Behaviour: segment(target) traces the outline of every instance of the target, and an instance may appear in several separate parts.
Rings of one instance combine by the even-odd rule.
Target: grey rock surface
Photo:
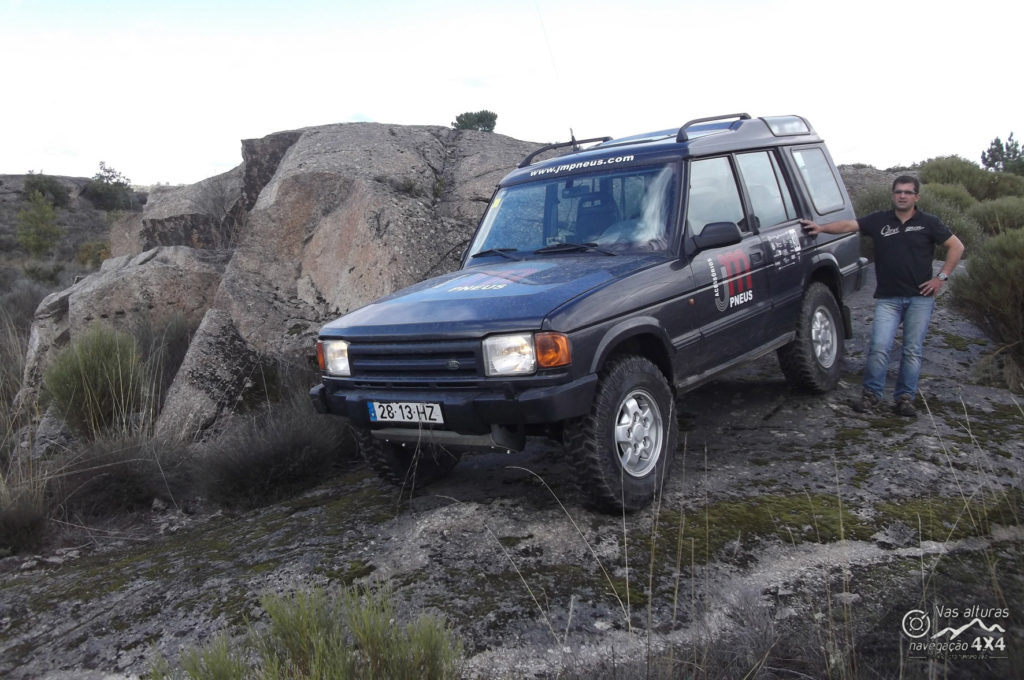
[[[465,457],[451,477],[410,499],[357,465],[304,496],[253,512],[188,514],[163,506],[111,534],[95,531],[89,544],[58,554],[0,559],[0,675],[16,680],[79,673],[142,674],[155,652],[175,661],[182,650],[207,642],[218,630],[238,634],[247,620],[263,625],[260,595],[386,579],[392,583],[401,620],[425,611],[443,613],[466,644],[465,678],[549,677],[633,668],[642,676],[647,651],[674,648],[720,667],[736,662],[744,673],[757,665],[760,640],[785,657],[823,664],[792,669],[819,678],[836,658],[820,641],[837,633],[857,640],[858,667],[865,675],[927,677],[929,663],[905,658],[899,624],[905,613],[938,600],[995,607],[1002,596],[1015,613],[1024,597],[1024,536],[1019,523],[996,523],[941,542],[919,534],[921,515],[890,516],[894,508],[936,507],[950,527],[965,521],[966,499],[1019,498],[1024,471],[1024,414],[1010,392],[978,383],[972,366],[993,351],[989,341],[941,298],[926,345],[920,417],[914,421],[887,413],[857,414],[846,401],[857,394],[872,309],[870,285],[851,300],[855,328],[839,390],[823,396],[789,391],[772,357],[739,368],[679,399],[684,435],[660,503],[624,518],[588,511],[573,483],[573,465],[553,443],[537,440],[519,454],[483,452]],[[796,522],[772,511],[773,503],[814,507],[832,498],[842,501],[848,534],[828,537],[816,520]],[[946,677],[1014,677],[1010,659],[978,663],[971,660],[939,662]],[[726,541],[705,533],[704,515],[738,518]],[[754,532],[744,521],[772,521],[777,530]],[[699,554],[706,543],[717,546],[706,561]]]

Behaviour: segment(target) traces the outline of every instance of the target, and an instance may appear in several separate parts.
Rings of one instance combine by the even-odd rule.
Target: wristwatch
[[[937,275],[937,278],[942,281],[945,281],[949,279],[948,275],[943,272],[939,272]]]

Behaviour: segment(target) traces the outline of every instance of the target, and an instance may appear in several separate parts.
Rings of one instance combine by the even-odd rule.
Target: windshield
[[[540,255],[558,252],[598,252],[608,254],[661,251],[668,248],[674,189],[676,185],[674,166],[664,165],[619,172],[611,172],[526,183],[501,189],[492,200],[479,231],[469,249],[469,255],[481,257],[487,255],[518,257],[540,251]],[[601,248],[563,248],[558,244],[593,244]]]

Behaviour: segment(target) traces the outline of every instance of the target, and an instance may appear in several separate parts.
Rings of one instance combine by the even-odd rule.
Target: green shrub
[[[145,405],[144,400],[146,379],[141,353],[134,338],[121,332],[96,324],[61,352],[45,372],[43,383],[45,398],[57,407],[62,417],[77,430],[93,438],[112,428],[125,432],[131,431]]]
[[[66,207],[70,204],[70,193],[67,187],[56,178],[46,175],[29,173],[24,182],[23,192],[28,196],[33,192],[37,192],[43,195],[53,206],[61,208]]]
[[[926,206],[935,203],[944,206],[952,206],[962,211],[966,211],[972,206],[978,203],[978,199],[972,196],[962,184],[949,184],[934,183],[923,185],[921,189],[921,201],[922,209],[928,212],[938,213],[938,209],[930,209]]]
[[[329,477],[336,464],[355,457],[355,445],[343,422],[322,416],[311,409],[303,398],[296,398],[288,402],[267,405],[250,417],[241,418],[218,437],[208,443],[206,452],[197,463],[200,469],[196,476],[202,480],[204,495],[212,501],[231,507],[254,508],[272,503],[312,487]]]
[[[32,257],[40,257],[52,249],[57,243],[61,235],[61,231],[56,222],[56,213],[54,208],[46,198],[39,191],[34,191],[29,194],[27,205],[16,214],[17,228],[17,239],[20,246]]]
[[[1024,177],[1009,173],[987,171],[968,160],[955,156],[934,158],[926,161],[919,167],[919,179],[926,184],[960,184],[973,196],[979,200],[994,199],[1003,196],[1024,196]]]
[[[923,185],[922,190],[922,198],[917,205],[921,210],[938,216],[962,242],[965,247],[965,255],[969,257],[976,247],[983,241],[985,237],[977,221],[966,211],[960,207],[960,201],[955,195],[951,201],[943,191],[935,192],[927,191],[931,186],[950,186],[948,185]],[[935,258],[942,260],[946,255],[945,248],[940,245],[936,247]]]
[[[341,680],[403,680],[407,678],[452,679],[460,677],[463,645],[441,618],[425,615],[404,626],[398,624],[390,587],[354,588],[341,593],[326,593],[320,589],[290,595],[266,595],[260,601],[268,615],[269,623],[261,630],[251,626],[245,639],[233,646],[227,635],[221,635],[202,648],[187,650],[182,657],[182,667],[191,680],[216,680],[236,678],[307,680],[332,677]],[[175,677],[165,660],[159,657],[151,666],[150,677],[154,680]]]
[[[134,210],[137,206],[137,201],[129,179],[115,169],[106,166],[104,162],[100,162],[100,169],[94,177],[87,182],[82,191],[82,196],[86,198],[97,208],[108,211],[115,210]]]
[[[853,202],[856,216],[865,216],[871,213],[881,210],[887,210],[892,208],[891,186],[887,185],[879,185],[860,191]]]
[[[993,235],[1024,227],[1024,198],[1008,196],[992,200],[983,201],[971,207],[968,213],[979,225],[986,234]]]
[[[987,239],[967,261],[968,276],[954,278],[952,289],[954,300],[967,317],[975,322],[997,342],[1004,346],[1002,351],[1018,369],[1024,369],[1024,282],[1024,229],[1015,229]],[[1011,382],[1011,388],[1020,390],[1022,386]]]
[[[80,245],[75,255],[75,261],[84,266],[89,266],[95,269],[99,267],[102,261],[110,257],[110,252],[109,243],[102,241],[90,241]]]

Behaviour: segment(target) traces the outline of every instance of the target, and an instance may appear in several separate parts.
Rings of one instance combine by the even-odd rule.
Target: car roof
[[[537,150],[525,158],[518,169],[508,174],[501,182],[501,186],[516,184],[533,179],[556,176],[576,172],[587,172],[604,165],[610,160],[620,162],[623,157],[628,157],[631,163],[646,163],[775,146],[821,142],[820,138],[806,119],[795,115],[752,118],[748,114],[742,113],[696,119],[680,127],[616,138],[603,138],[548,145]],[[533,160],[545,152],[560,148],[576,148],[573,152],[537,161]],[[595,141],[599,143],[584,149],[578,149],[579,145]]]

